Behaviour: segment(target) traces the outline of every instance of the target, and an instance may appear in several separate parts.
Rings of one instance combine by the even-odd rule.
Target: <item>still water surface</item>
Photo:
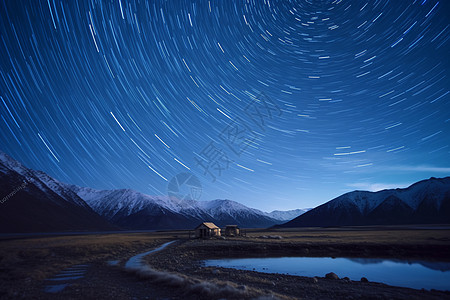
[[[352,280],[359,280],[365,276],[369,281],[380,282],[395,286],[408,287],[418,289],[422,288],[427,289],[450,290],[450,263],[446,262],[432,262],[379,259],[347,258],[311,257],[279,257],[277,258],[248,258],[230,259],[208,260],[204,261],[205,266],[214,266],[239,269],[244,270],[251,270],[268,273],[277,273],[311,277],[315,276],[324,277],[326,273],[333,272],[337,274],[340,278],[348,277]]]

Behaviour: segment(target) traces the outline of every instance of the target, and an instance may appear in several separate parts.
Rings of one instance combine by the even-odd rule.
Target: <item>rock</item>
[[[349,277],[345,277],[341,279],[343,280],[343,281],[347,283],[351,282],[350,281]]]
[[[359,280],[362,282],[369,282],[367,278],[363,277]]]
[[[215,269],[214,270],[213,269],[211,273],[215,275],[219,274],[221,272],[219,270]]]
[[[240,285],[236,288],[241,291],[246,291],[247,289],[248,288],[244,285]]]
[[[335,273],[331,272],[329,274],[328,272],[325,276],[325,278],[329,279],[338,280],[339,278]]]
[[[313,277],[312,280],[313,283],[316,284],[319,282],[317,277]]]
[[[271,235],[267,237],[270,239],[282,239],[282,237],[278,235]]]

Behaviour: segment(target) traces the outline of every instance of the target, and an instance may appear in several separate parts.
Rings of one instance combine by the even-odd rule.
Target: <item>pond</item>
[[[204,261],[204,266],[213,266],[238,269],[243,270],[250,270],[267,273],[274,273],[313,277],[313,276],[324,277],[327,273],[332,272],[336,273],[340,278],[348,277],[352,280],[359,280],[364,277],[373,282],[381,282],[389,285],[422,289],[450,290],[450,262],[444,262],[410,261],[403,260],[348,258],[312,257],[280,257],[276,258],[248,258],[228,259],[208,260]]]

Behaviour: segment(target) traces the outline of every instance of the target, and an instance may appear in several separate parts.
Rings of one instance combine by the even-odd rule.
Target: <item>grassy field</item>
[[[266,235],[278,235],[282,237],[281,242],[310,243],[323,244],[327,243],[348,244],[358,244],[362,245],[367,244],[390,245],[411,245],[428,246],[435,245],[446,246],[450,245],[450,229],[441,229],[437,230],[429,229],[414,229],[403,226],[386,226],[384,227],[354,227],[332,228],[303,228],[267,230],[247,230],[247,236],[255,238]]]
[[[450,261],[450,229],[415,229],[405,226],[386,226],[382,227],[356,227],[334,228],[306,228],[263,230],[254,229],[246,231],[246,236],[243,240],[249,242],[247,247],[242,248],[237,245],[230,255],[249,256],[257,256],[264,252],[267,254],[313,256],[358,257],[403,258],[446,261]],[[217,242],[216,250],[221,250]],[[264,243],[264,247],[260,247],[259,243]],[[216,251],[208,251],[215,253]]]
[[[42,280],[64,268],[74,264],[79,264],[102,260],[104,261],[123,258],[156,246],[167,241],[179,238],[188,238],[187,232],[167,232],[161,233],[156,232],[152,233],[101,234],[46,237],[37,237],[0,240],[0,268],[2,271],[0,277],[0,281],[8,281],[29,278],[33,280]]]
[[[110,260],[119,260],[121,266],[131,256],[148,250],[175,239],[182,242],[167,251],[168,257],[163,256],[148,260],[151,265],[156,264],[159,268],[176,269],[178,265],[170,267],[171,263],[190,258],[185,262],[191,262],[200,257],[279,255],[322,256],[346,256],[367,257],[418,258],[426,260],[450,261],[450,230],[413,229],[402,227],[358,227],[354,228],[312,228],[273,230],[246,230],[246,237],[228,238],[224,240],[189,240],[189,231],[182,231],[135,233],[93,234],[62,236],[9,238],[0,239],[0,296],[15,295],[19,291],[26,289],[37,291],[42,290],[42,282],[69,266],[86,263],[104,265]],[[193,273],[199,266],[190,264]],[[118,272],[116,280],[122,275]],[[153,286],[156,290],[161,287]],[[164,255],[165,250],[160,254]]]

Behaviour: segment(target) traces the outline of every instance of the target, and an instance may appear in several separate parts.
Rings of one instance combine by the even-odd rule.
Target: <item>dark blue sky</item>
[[[313,207],[345,192],[356,189],[377,190],[388,187],[401,187],[432,176],[441,177],[450,175],[450,117],[449,68],[450,4],[446,1],[427,0],[413,1],[324,1],[124,1],[19,1],[1,1],[0,14],[0,148],[29,167],[42,170],[61,181],[101,189],[130,188],[152,195],[166,195],[168,180],[180,172],[192,172],[202,181],[203,189],[201,200],[227,198],[264,210]]]

